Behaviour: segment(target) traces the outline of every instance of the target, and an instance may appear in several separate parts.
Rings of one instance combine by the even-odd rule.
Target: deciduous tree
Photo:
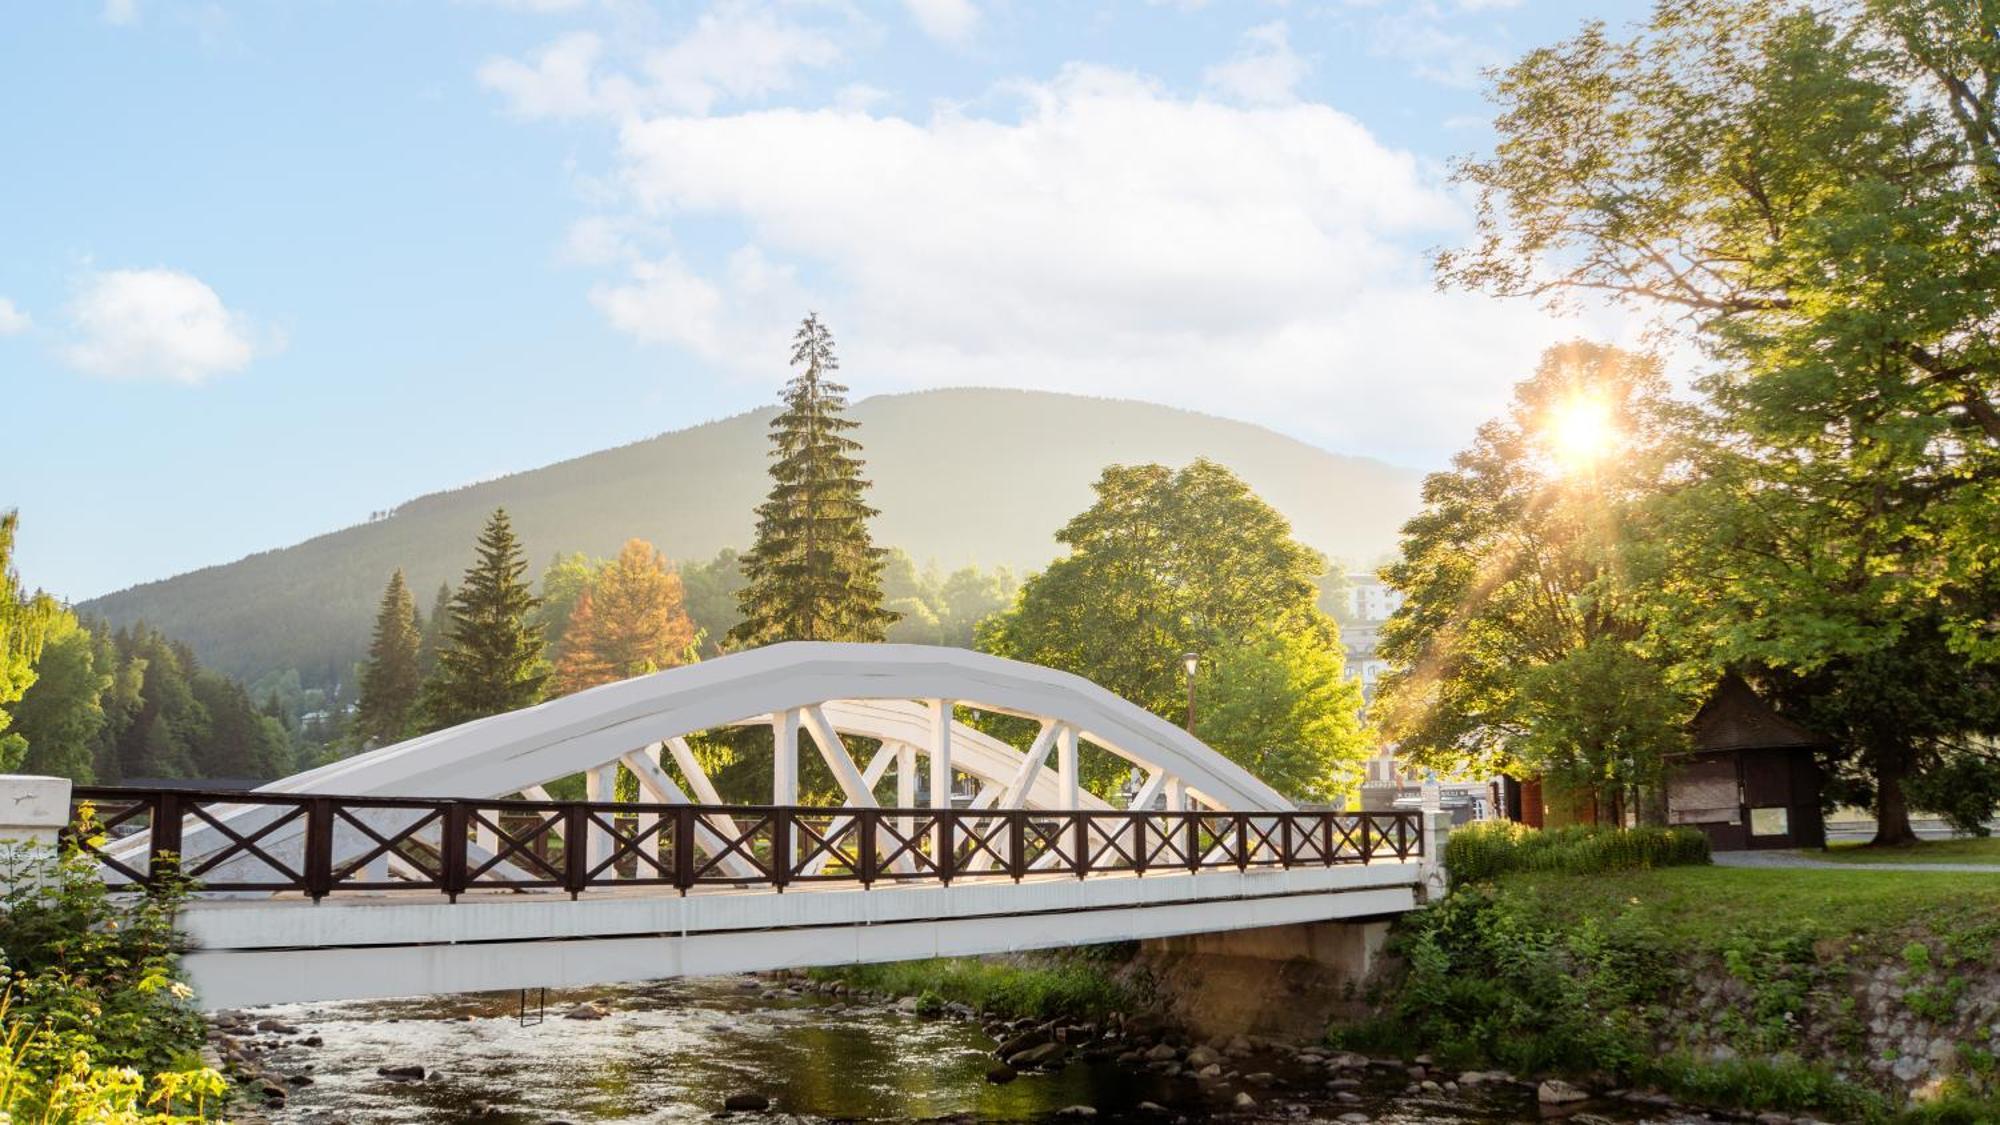
[[[1658,783],[1663,755],[1677,749],[1694,700],[1674,690],[1667,673],[1672,661],[1651,650],[1632,558],[1651,534],[1649,503],[1677,478],[1678,434],[1688,412],[1670,399],[1656,361],[1593,344],[1571,343],[1546,352],[1534,376],[1518,385],[1509,413],[1482,426],[1471,446],[1423,483],[1424,508],[1404,526],[1402,557],[1381,572],[1405,600],[1383,628],[1380,652],[1394,667],[1377,698],[1374,715],[1407,758],[1438,770],[1539,775],[1609,798]]]
[[[0,760],[0,770],[61,777],[88,784],[95,779],[94,758],[96,740],[106,721],[101,698],[112,683],[112,677],[97,668],[95,639],[69,611],[58,611],[49,621],[41,654],[35,668],[37,677],[13,710],[14,732],[25,742],[23,758],[14,762]]]
[[[697,633],[684,608],[681,580],[653,544],[637,538],[628,541],[617,557],[597,570],[581,591],[568,626],[555,673],[557,691],[567,693],[696,660]]]
[[[1709,611],[1691,632],[1709,645],[1706,660],[1837,687],[1844,679],[1825,670],[1869,665],[1915,636],[1936,635],[1970,678],[2000,659],[1993,514],[2000,505],[2000,160],[2000,48],[1990,5],[1867,0],[1841,6],[1758,0],[1694,0],[1660,5],[1648,26],[1623,39],[1594,24],[1572,40],[1530,53],[1498,78],[1495,152],[1460,167],[1480,197],[1479,237],[1470,248],[1441,256],[1447,283],[1560,301],[1597,293],[1670,317],[1708,351],[1713,367],[1700,384],[1713,410],[1703,496],[1685,529],[1701,534],[1678,599]],[[1912,840],[1902,791],[1923,754],[1912,744],[1890,753],[1847,746],[1872,764],[1881,843]],[[1848,724],[1849,731],[1889,729],[1888,721]]]
[[[1183,654],[1192,651],[1231,672],[1226,681],[1211,681],[1207,705],[1233,717],[1226,733],[1231,751],[1252,759],[1278,748],[1301,758],[1286,762],[1281,774],[1294,779],[1330,777],[1331,763],[1359,755],[1358,699],[1324,691],[1324,669],[1343,667],[1336,626],[1315,606],[1325,559],[1292,538],[1289,523],[1224,466],[1200,459],[1177,471],[1158,465],[1112,466],[1095,482],[1096,502],[1056,534],[1071,552],[1025,582],[1013,608],[986,621],[980,647],[1005,656],[1075,672],[1161,716],[1179,722],[1185,708]],[[1125,778],[1119,763],[1086,761],[1086,780],[1102,792]],[[1294,745],[1294,736],[1308,729],[1319,741]],[[1253,716],[1273,724],[1267,732],[1254,729]],[[1231,705],[1225,693],[1241,689],[1245,697]]]

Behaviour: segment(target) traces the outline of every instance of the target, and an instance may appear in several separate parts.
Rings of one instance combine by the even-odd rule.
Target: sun
[[[1619,428],[1610,404],[1599,395],[1579,393],[1557,403],[1549,412],[1544,425],[1544,437],[1559,467],[1566,472],[1586,471],[1593,468],[1614,450],[1619,440]]]

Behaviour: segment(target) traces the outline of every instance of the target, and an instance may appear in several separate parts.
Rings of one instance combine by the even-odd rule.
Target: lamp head
[[[1182,662],[1187,675],[1191,677],[1197,673],[1201,659],[1198,653],[1191,651],[1183,654]]]

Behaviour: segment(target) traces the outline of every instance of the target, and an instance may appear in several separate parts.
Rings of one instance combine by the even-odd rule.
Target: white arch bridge
[[[192,945],[184,961],[205,1007],[593,983],[990,952],[1390,915],[1411,908],[1430,873],[1421,814],[1306,812],[1186,732],[1074,675],[954,648],[791,642],[635,678],[374,750],[246,792],[78,788],[109,840],[97,849],[107,881],[136,889],[158,884],[176,869],[199,885],[182,922]],[[753,724],[771,728],[770,805],[726,805],[691,736]],[[1130,764],[1133,781],[1120,808],[1082,787],[1080,763],[1102,753]],[[802,754],[815,754],[841,795],[838,807],[800,805]],[[971,710],[1023,719],[1034,734],[1025,751],[962,721]],[[585,800],[555,800],[546,786],[582,774]]]

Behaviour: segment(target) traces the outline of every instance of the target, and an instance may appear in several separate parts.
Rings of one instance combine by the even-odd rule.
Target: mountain
[[[392,569],[402,567],[425,612],[439,583],[457,580],[472,556],[474,538],[491,509],[504,504],[537,567],[559,550],[610,556],[630,536],[646,537],[675,559],[707,559],[720,549],[750,544],[754,506],[766,492],[767,426],[774,408],[720,420],[506,477],[413,499],[385,517],[286,547],[109,594],[79,607],[116,625],[142,620],[191,645],[205,664],[246,680],[275,669],[298,668],[308,682],[328,682],[363,655],[379,595]],[[1203,455],[1230,467],[1292,520],[1298,538],[1336,558],[1366,566],[1394,550],[1397,528],[1417,508],[1420,473],[1364,458],[1340,456],[1261,427],[1143,402],[1026,391],[959,389],[876,396],[853,405],[877,507],[876,543],[904,548],[916,561],[1037,569],[1059,553],[1053,532],[1091,501],[1090,484],[1107,464],[1155,462],[1178,466]]]

